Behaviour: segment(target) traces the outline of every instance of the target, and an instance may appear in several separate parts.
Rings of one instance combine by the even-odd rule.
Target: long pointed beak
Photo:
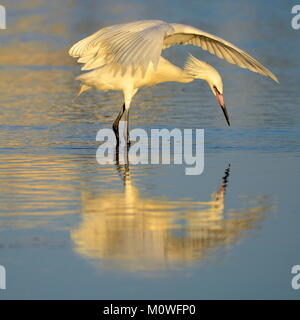
[[[222,110],[228,125],[229,127],[230,125],[229,117],[228,115],[226,107],[224,101],[223,95],[221,93],[217,92],[216,91],[216,96]]]

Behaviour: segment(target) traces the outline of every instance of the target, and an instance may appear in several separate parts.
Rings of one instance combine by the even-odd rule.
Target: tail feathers
[[[98,87],[97,86],[98,81],[97,80],[99,76],[99,71],[100,70],[96,69],[95,70],[88,72],[82,74],[76,77],[76,81],[77,80],[81,81],[81,87],[77,96],[81,95],[84,92],[94,87]]]
[[[83,84],[80,89],[77,95],[78,98],[83,92],[90,90],[88,89],[91,89],[91,87],[87,85]]]

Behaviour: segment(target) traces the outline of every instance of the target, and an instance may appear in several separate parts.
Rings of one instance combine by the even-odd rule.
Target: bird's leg
[[[129,137],[129,109],[126,109],[124,112],[123,116],[124,118],[125,124],[124,131],[124,135],[125,141],[128,146],[130,146],[131,143]]]
[[[125,109],[122,115],[118,125],[118,131],[119,135],[118,139],[120,144],[123,145],[130,145],[129,138],[129,130],[128,126],[129,110],[127,109]]]
[[[122,117],[125,110],[125,103],[124,103],[121,110],[118,115],[114,122],[112,127],[116,137],[117,145],[119,144],[119,123]]]
[[[125,141],[124,141],[127,146],[131,145],[130,144],[129,137],[129,125],[128,127],[129,119],[129,110],[132,98],[136,93],[139,89],[134,89],[131,87],[127,87],[129,88],[124,89],[123,93],[124,97],[124,102],[122,110],[116,120],[113,126],[116,135],[117,141],[118,144],[120,141],[119,132],[121,131]]]
[[[119,133],[120,129],[123,134],[125,142],[128,146],[130,146],[129,135],[129,109],[127,109],[126,110],[125,105],[124,103],[122,109],[119,113],[113,124],[113,130],[115,134],[117,143],[118,146],[120,142],[120,138]]]

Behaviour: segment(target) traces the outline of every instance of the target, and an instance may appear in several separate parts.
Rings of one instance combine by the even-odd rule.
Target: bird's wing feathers
[[[270,77],[278,83],[278,78],[260,63],[248,54],[232,44],[220,38],[190,26],[179,24],[169,24],[165,22],[157,20],[145,20],[129,23],[116,25],[104,28],[90,36],[74,44],[68,52],[73,57],[79,58],[77,62],[84,63],[82,70],[88,70],[97,68],[105,64],[110,64],[115,71],[122,70],[123,73],[131,66],[133,73],[140,67],[144,72],[152,61],[154,68],[156,68],[163,49],[177,44],[186,45],[191,44],[202,48],[233,64]]]
[[[200,30],[196,28],[180,24],[175,24],[169,24],[174,28],[174,33],[171,35],[167,35],[164,40],[164,49],[177,44],[186,45],[191,44],[200,47],[204,50],[206,50],[222,59],[224,59],[230,63],[235,64],[239,66],[272,78],[274,81],[278,82],[277,77],[255,59],[245,52],[229,42],[218,37]]]
[[[116,70],[120,69],[124,71],[131,66],[134,72],[139,66],[145,71],[151,61],[155,69],[157,65],[163,46],[163,41],[166,35],[171,34],[174,30],[170,25],[162,21],[154,20],[145,21],[139,21],[131,23],[117,25],[105,28],[82,40],[73,45],[69,52],[71,56],[80,58],[77,61],[85,64],[81,70],[88,70],[96,68],[108,63]]]

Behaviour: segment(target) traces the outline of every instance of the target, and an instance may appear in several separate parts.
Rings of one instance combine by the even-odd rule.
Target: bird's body
[[[94,70],[86,73],[78,77],[77,79],[82,81],[86,85],[102,91],[113,90],[118,90],[123,92],[130,89],[137,89],[148,86],[153,86],[162,82],[190,82],[194,80],[194,78],[185,72],[185,70],[178,67],[171,63],[163,57],[160,57],[156,71],[151,64],[144,74],[138,69],[134,75],[130,67],[124,74],[120,72],[114,75],[111,71],[110,65],[105,65]]]
[[[77,79],[83,83],[79,94],[93,87],[103,91],[110,90],[121,90],[124,95],[124,104],[113,126],[117,139],[119,135],[119,121],[124,119],[126,124],[124,132],[125,138],[128,142],[128,114],[132,99],[140,87],[151,86],[164,82],[190,82],[196,79],[201,79],[206,81],[220,104],[228,124],[230,124],[223,97],[223,84],[220,74],[210,65],[190,55],[187,60],[183,69],[176,66],[161,56],[162,50],[177,44],[185,45],[190,44],[200,47],[231,63],[258,73],[271,77],[274,81],[278,82],[276,76],[248,54],[227,41],[196,28],[180,24],[172,24],[157,20],[143,20],[104,28],[74,44],[68,53],[73,57],[78,58],[78,62],[84,64],[81,70],[93,70],[80,75]]]

